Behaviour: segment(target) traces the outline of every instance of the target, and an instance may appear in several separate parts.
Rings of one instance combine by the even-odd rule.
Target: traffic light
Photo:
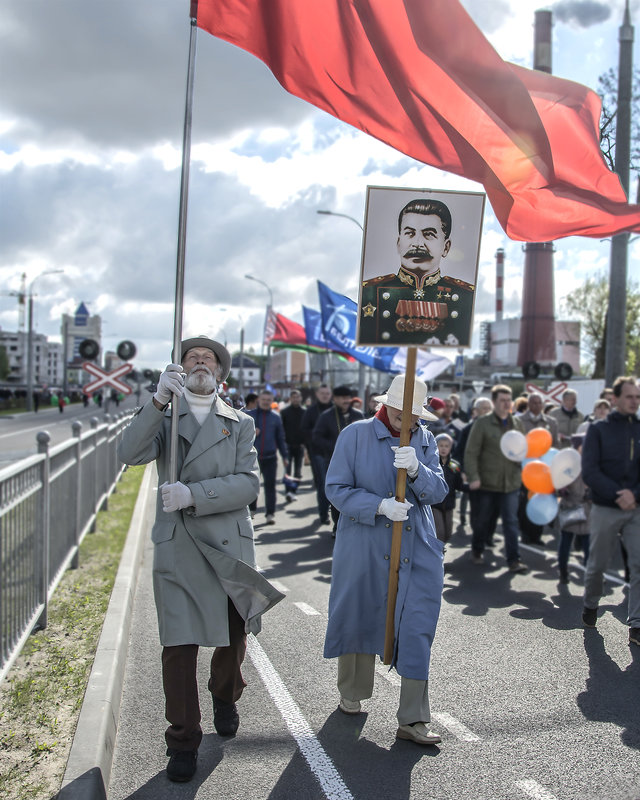
[[[540,374],[541,369],[540,364],[534,361],[528,361],[523,364],[522,369],[522,373],[524,378],[530,380],[534,380],[538,378]]]
[[[93,360],[98,356],[100,349],[98,342],[92,339],[84,339],[79,346],[79,352],[82,357],[86,359]]]
[[[566,381],[570,380],[573,374],[573,370],[570,364],[562,362],[555,366],[554,374],[557,379],[562,381]]]
[[[137,351],[136,347],[134,343],[128,340],[123,340],[125,341],[120,342],[118,346],[116,351],[119,358],[124,361],[127,361],[131,359],[135,356]]]

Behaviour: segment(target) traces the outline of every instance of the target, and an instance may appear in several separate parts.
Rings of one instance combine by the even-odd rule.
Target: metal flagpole
[[[197,0],[191,0],[190,14],[191,20],[186,94],[183,139],[182,168],[180,194],[176,275],[174,317],[173,350],[172,360],[178,364],[181,359],[181,352],[184,282],[185,254],[191,139],[193,95],[197,24]],[[170,448],[170,472],[169,483],[177,482],[177,461],[179,406],[179,398],[174,395],[172,401]]]
[[[402,521],[393,522],[388,587],[387,609],[383,661],[385,665],[391,664],[393,657],[395,637],[395,626],[394,621],[397,596],[403,525]],[[417,349],[414,345],[407,348],[407,355],[399,447],[410,445],[413,401],[417,355]],[[406,469],[398,469],[397,474],[395,499],[400,502],[405,501],[407,473]]]

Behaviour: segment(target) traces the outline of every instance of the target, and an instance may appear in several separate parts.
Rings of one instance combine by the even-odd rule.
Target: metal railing
[[[79,546],[87,532],[94,530],[97,512],[105,508],[124,467],[117,459],[116,450],[123,431],[132,416],[132,412],[125,412],[112,418],[107,415],[101,425],[96,417],[90,419],[91,430],[83,433],[81,421],[72,422],[73,438],[49,448],[50,436],[45,430],[37,434],[38,454],[0,470],[0,683],[4,678],[32,631],[46,627],[49,601],[66,569],[77,567]]]

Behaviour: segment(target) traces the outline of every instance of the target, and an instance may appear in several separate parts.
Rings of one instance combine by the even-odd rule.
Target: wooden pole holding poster
[[[389,574],[387,608],[383,664],[391,664],[393,658],[395,635],[395,627],[394,623],[402,538],[403,521],[393,522]],[[407,357],[404,388],[401,429],[399,443],[400,447],[410,445],[413,400],[417,354],[417,348],[412,346],[407,348]],[[396,494],[395,499],[400,502],[405,501],[407,473],[405,469],[397,469]]]

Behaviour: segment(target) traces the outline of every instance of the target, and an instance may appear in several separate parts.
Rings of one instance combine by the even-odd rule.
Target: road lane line
[[[448,730],[461,741],[470,742],[480,742],[482,738],[475,734],[462,723],[454,717],[446,712],[438,712],[432,714],[433,719]]]
[[[289,590],[286,586],[277,580],[269,579],[269,581],[274,588],[278,591],[284,594],[287,594]]]
[[[309,615],[321,615],[320,612],[315,609],[309,605],[303,602],[294,602],[293,604],[301,610],[304,614]]]
[[[553,562],[557,560],[557,552],[550,552],[543,550],[538,547],[529,545],[524,543],[519,544],[520,549],[527,551],[542,557],[549,562]],[[612,583],[623,586],[628,586],[628,583],[614,573],[606,572],[604,574],[604,578]],[[571,567],[576,567],[584,573],[586,570],[585,566],[574,560],[570,560],[569,565]]]
[[[354,800],[352,795],[329,757],[326,753],[261,646],[254,637],[250,636],[247,641],[249,654],[267,690],[275,703],[299,749],[319,783],[327,800]]]
[[[481,741],[481,738],[475,734],[463,724],[451,715],[445,712],[441,712],[432,714],[433,719],[446,728],[461,741],[472,742]],[[401,677],[394,671],[389,671],[388,666],[376,662],[375,671],[383,678],[393,685],[401,687]]]
[[[533,800],[557,800],[556,796],[551,793],[535,780],[529,779],[516,781],[516,785]]]

